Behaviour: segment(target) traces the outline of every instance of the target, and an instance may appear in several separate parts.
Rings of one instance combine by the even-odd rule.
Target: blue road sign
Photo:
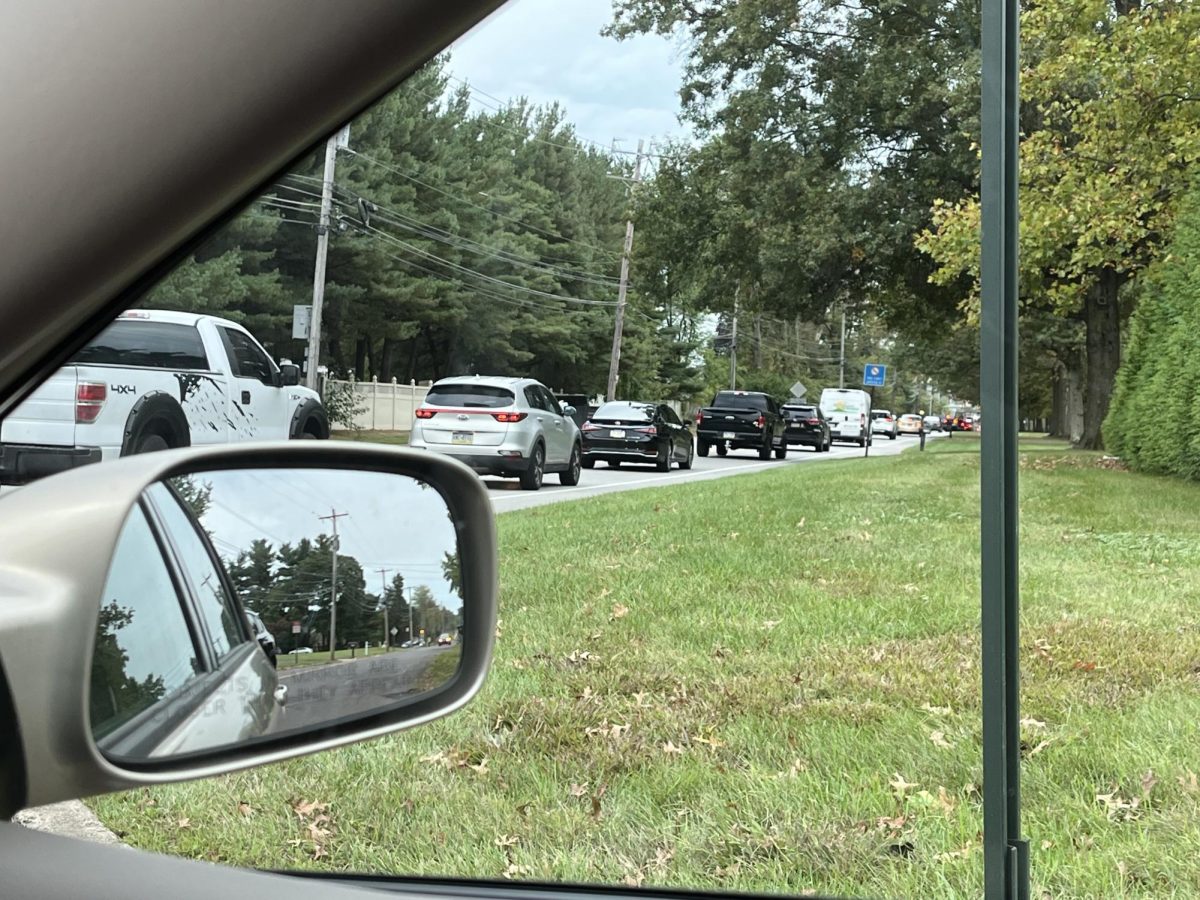
[[[863,383],[864,386],[881,387],[885,386],[887,366],[879,364],[867,364],[864,366]]]

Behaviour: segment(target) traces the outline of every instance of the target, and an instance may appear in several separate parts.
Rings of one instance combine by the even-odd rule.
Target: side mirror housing
[[[282,386],[294,386],[300,384],[300,366],[290,363],[281,363],[280,368],[281,382]]]
[[[0,524],[0,582],[6,586],[0,609],[0,652],[14,712],[13,733],[29,766],[20,806],[32,806],[114,791],[210,776],[299,756],[420,725],[460,708],[479,690],[490,663],[496,620],[497,558],[493,511],[485,487],[467,467],[440,455],[370,444],[300,441],[174,450],[138,455],[49,476],[4,496]],[[294,548],[303,536],[324,559],[309,559],[311,571],[327,572],[334,555],[348,563],[384,551],[409,583],[422,583],[443,631],[462,621],[462,640],[431,664],[375,649],[383,623],[334,617],[328,605],[310,608],[312,590],[272,574],[271,596],[285,598],[277,605],[254,605],[268,627],[294,629],[294,641],[315,648],[300,668],[291,654],[272,664],[262,650],[229,573],[257,532],[245,526],[271,511],[270,529]],[[333,495],[355,524],[332,542],[331,523],[313,519],[304,496]],[[370,588],[339,575],[339,602],[363,604]],[[355,546],[357,530],[387,544],[378,551]],[[342,652],[366,639],[373,645],[368,654]],[[287,494],[266,488],[283,480],[293,487]],[[322,673],[336,652],[337,665]]]

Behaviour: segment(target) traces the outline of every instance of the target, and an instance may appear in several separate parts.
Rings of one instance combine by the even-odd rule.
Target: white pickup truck
[[[300,369],[292,364],[277,365],[246,329],[233,322],[212,316],[153,310],[126,311],[0,422],[0,485],[17,485],[73,467],[131,454],[171,448],[243,441],[296,438],[323,439],[329,436],[328,417],[317,393],[299,385]]]

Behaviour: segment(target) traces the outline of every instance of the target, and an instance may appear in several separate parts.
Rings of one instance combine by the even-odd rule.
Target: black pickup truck
[[[752,449],[757,451],[760,459],[768,460],[773,449],[776,459],[785,459],[788,447],[785,434],[786,424],[779,406],[772,397],[764,393],[741,391],[722,391],[717,393],[711,405],[701,409],[697,415],[697,456],[708,456],[709,448],[715,446],[718,456],[725,456],[730,449]]]

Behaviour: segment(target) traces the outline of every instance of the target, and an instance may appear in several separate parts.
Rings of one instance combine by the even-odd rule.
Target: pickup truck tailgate
[[[76,393],[77,369],[69,366],[56,372],[0,422],[0,443],[15,444],[62,446],[74,446],[76,438]]]
[[[760,423],[761,411],[753,409],[715,408],[703,408],[700,413],[698,429],[706,433],[719,432],[723,436],[727,434],[741,435],[762,435],[762,427]]]

